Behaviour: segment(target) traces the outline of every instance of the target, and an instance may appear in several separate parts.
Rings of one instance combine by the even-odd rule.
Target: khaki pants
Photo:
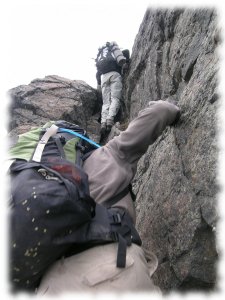
[[[57,295],[61,293],[80,292],[120,292],[132,292],[136,291],[140,292],[151,291],[159,294],[160,290],[152,283],[151,276],[157,266],[157,260],[153,254],[151,260],[147,263],[144,253],[142,248],[134,244],[127,248],[126,268],[117,268],[116,263],[117,249],[118,245],[114,243],[111,244],[103,245],[94,247],[76,255],[57,261],[48,271],[44,277],[38,290],[38,295]]]
[[[101,81],[102,95],[103,102],[101,118],[101,123],[104,123],[108,119],[114,120],[114,118],[118,112],[120,107],[120,103],[122,90],[122,79],[121,75],[117,72],[113,71],[102,75]]]

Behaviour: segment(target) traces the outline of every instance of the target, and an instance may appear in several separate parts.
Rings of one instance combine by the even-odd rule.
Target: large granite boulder
[[[129,71],[125,82],[124,97],[129,118],[133,119],[142,108],[146,106],[149,101],[163,99],[172,95],[182,111],[181,119],[177,125],[166,130],[139,162],[138,171],[133,183],[134,189],[137,196],[137,226],[146,248],[151,249],[157,254],[159,261],[159,266],[153,278],[156,284],[166,291],[173,289],[197,289],[212,288],[216,281],[216,266],[217,256],[215,231],[217,219],[216,205],[218,188],[216,179],[218,154],[217,139],[217,118],[218,102],[217,83],[218,57],[216,52],[219,41],[216,13],[210,9],[198,10],[153,10],[149,9],[145,15],[134,43]]]
[[[11,134],[24,132],[32,127],[40,126],[51,120],[63,120],[74,123],[83,127],[88,131],[91,138],[99,140],[100,129],[99,116],[101,102],[98,96],[97,91],[83,81],[72,80],[54,75],[55,76],[46,76],[45,78],[32,80],[29,85],[24,85],[13,88],[8,92],[11,99],[9,127]]]

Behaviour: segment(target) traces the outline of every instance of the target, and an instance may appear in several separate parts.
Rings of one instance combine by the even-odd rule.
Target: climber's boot
[[[109,132],[110,132],[112,127],[114,124],[114,120],[112,119],[107,119],[106,122],[106,131]]]
[[[106,122],[102,122],[104,123],[101,123],[101,134],[103,137],[106,133]]]

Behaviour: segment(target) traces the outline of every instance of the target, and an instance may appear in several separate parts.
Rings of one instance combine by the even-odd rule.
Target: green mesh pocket
[[[76,146],[80,139],[79,137],[75,137],[77,138],[73,138],[66,142],[66,143],[63,148],[64,150],[66,159],[71,162],[74,163],[76,162]]]
[[[23,134],[19,135],[19,138],[17,143],[14,147],[9,150],[9,157],[12,159],[23,159],[27,161],[29,161],[32,157],[34,150],[34,148],[35,150],[38,142],[39,142],[39,138],[42,130],[41,128],[36,128],[32,130]]]

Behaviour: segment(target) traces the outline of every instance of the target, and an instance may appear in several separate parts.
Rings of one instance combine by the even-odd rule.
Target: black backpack
[[[10,179],[11,195],[10,204],[11,208],[10,217],[10,278],[13,290],[33,290],[37,288],[43,275],[51,264],[58,259],[72,255],[99,244],[118,242],[117,267],[125,267],[126,261],[126,246],[135,243],[141,246],[141,241],[129,215],[124,210],[111,208],[113,204],[128,193],[129,187],[114,198],[108,200],[104,206],[96,203],[90,196],[87,177],[82,168],[82,161],[100,146],[89,140],[85,131],[78,126],[64,121],[48,122],[43,128],[37,128],[19,136],[17,143],[10,150],[10,155],[14,161],[10,168]]]
[[[110,63],[115,62],[116,64],[116,60],[113,54],[112,53],[112,45],[111,47],[110,43],[106,43],[106,45],[105,45],[99,49],[96,60],[96,65],[97,69],[101,71],[105,69]]]

